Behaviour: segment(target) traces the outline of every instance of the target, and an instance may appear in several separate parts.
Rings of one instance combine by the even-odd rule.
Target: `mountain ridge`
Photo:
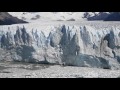
[[[18,17],[13,17],[13,16],[6,12],[0,12],[0,25],[7,25],[16,24],[23,23],[27,23],[27,21],[23,21],[23,20],[16,18]]]
[[[61,21],[84,21],[89,20],[87,21],[92,20],[104,20],[109,14],[110,16],[110,12],[16,12],[18,13],[14,12],[10,12],[8,13],[19,18],[20,19],[22,19],[30,22],[42,20],[46,20]]]

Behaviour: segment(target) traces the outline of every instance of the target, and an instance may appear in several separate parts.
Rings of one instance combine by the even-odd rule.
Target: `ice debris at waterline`
[[[31,28],[31,29],[21,25],[22,26],[17,25],[19,26],[0,26],[0,60],[13,61],[33,62],[37,63],[58,64],[71,65],[75,66],[88,67],[93,67],[109,69],[120,69],[120,29],[115,27],[98,30],[88,25],[77,26],[73,25],[66,25],[50,26],[46,26],[46,28],[42,28],[40,25],[41,28],[35,29],[37,28]]]

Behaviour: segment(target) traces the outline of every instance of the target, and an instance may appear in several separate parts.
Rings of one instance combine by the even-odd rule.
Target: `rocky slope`
[[[25,21],[21,20],[16,17],[14,17],[8,13],[6,12],[0,12],[0,25],[8,25],[13,24],[24,23],[28,23]]]
[[[114,12],[110,14],[110,16],[109,14],[107,18],[105,18],[105,21],[120,21],[120,12]]]
[[[42,63],[60,64],[65,65],[69,65],[85,67],[93,67],[109,69],[120,69],[119,62],[120,64],[120,28],[118,27],[109,27],[100,29],[90,25],[85,24],[85,25],[80,24],[78,25],[62,24],[54,25],[50,25],[31,24],[27,25],[23,26],[24,25],[5,26],[1,26],[0,29],[0,60],[19,61],[27,62]],[[106,23],[103,23],[102,27]],[[100,25],[101,24],[97,25],[100,26]]]
[[[91,16],[88,14],[87,20],[90,20],[88,21],[93,20],[104,20],[110,15],[111,15],[110,11],[109,13],[105,12],[100,12],[96,14],[95,12],[95,14]]]

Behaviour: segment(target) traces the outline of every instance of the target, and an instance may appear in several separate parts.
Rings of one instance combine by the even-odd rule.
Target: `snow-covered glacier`
[[[9,61],[15,61],[28,62],[39,63],[56,64],[69,65],[85,67],[91,67],[115,69],[120,69],[120,28],[117,26],[111,26],[111,24],[110,23],[107,27],[103,27],[105,23],[101,24],[101,28],[99,23],[97,26],[96,25],[82,24],[67,24],[63,23],[57,24],[55,23],[51,25],[42,23],[43,24],[39,24],[34,23],[30,24],[10,25],[0,26],[0,60]],[[96,27],[98,27],[100,28],[96,28]]]

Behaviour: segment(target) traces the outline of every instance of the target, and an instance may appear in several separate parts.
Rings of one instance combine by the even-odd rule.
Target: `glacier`
[[[0,61],[16,61],[25,62],[40,63],[53,64],[68,65],[84,67],[94,67],[108,69],[120,69],[120,28],[116,26],[111,26],[111,22],[109,27],[103,27],[103,25],[102,24],[100,28],[94,28],[97,26],[93,25],[85,24],[69,24],[61,23],[57,24],[55,23],[51,25],[43,23],[41,25],[40,23],[22,24],[10,25],[0,26]],[[98,23],[98,27],[100,26]]]

